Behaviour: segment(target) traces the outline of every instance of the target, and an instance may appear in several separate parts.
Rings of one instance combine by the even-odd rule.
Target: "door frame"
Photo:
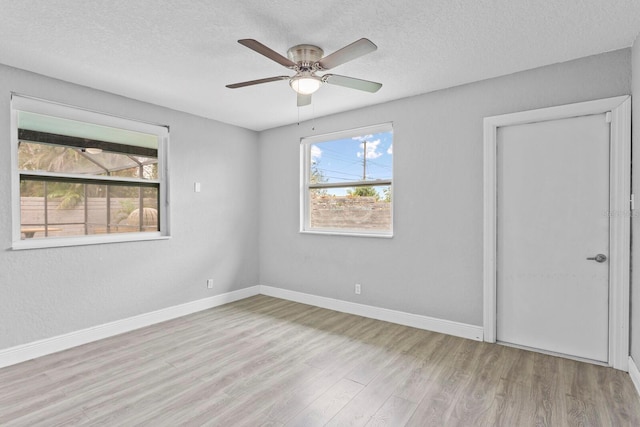
[[[484,221],[483,256],[483,285],[484,289],[483,316],[484,341],[496,343],[497,279],[496,233],[497,228],[497,131],[499,127],[605,113],[611,124],[610,133],[610,199],[609,214],[610,220],[609,283],[609,366],[628,372],[629,340],[630,254],[631,190],[631,96],[619,96],[610,98],[489,117],[484,118]]]

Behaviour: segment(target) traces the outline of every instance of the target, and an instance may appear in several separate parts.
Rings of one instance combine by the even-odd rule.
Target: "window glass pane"
[[[62,146],[24,141],[20,141],[18,152],[18,168],[23,171],[39,171],[96,175],[106,175],[151,180],[158,179],[157,158],[135,156],[126,154],[110,152],[93,152],[89,149]]]
[[[107,208],[107,197],[109,189],[107,185],[86,184],[86,200],[82,200],[84,205],[86,201],[86,224],[83,223],[84,228],[86,228],[86,234],[104,234],[109,233],[108,224],[108,220],[109,212]],[[85,234],[84,232],[80,234]]]
[[[323,229],[369,231],[390,231],[392,219],[391,210],[391,186],[360,186],[348,188],[334,188],[312,189],[309,199],[310,227],[314,229]]]
[[[45,221],[45,204],[46,200],[44,197],[45,191],[43,182],[31,181],[20,181],[21,198],[20,202],[21,216],[22,221],[21,226],[22,238],[24,239],[25,235],[29,238],[34,237],[36,233],[43,234]]]
[[[82,202],[84,198],[84,185],[74,183],[21,180],[20,186],[21,192],[21,238],[57,237],[67,235],[84,234],[84,206]]]
[[[112,186],[111,198],[112,226],[119,232],[159,231],[158,202],[158,188],[152,188],[130,187],[124,186]],[[142,203],[142,216],[140,207]]]
[[[390,180],[392,176],[392,160],[393,156],[392,137],[392,132],[377,133],[310,144],[310,154],[309,183],[335,183],[361,181]]]
[[[145,231],[159,231],[158,210],[158,188],[122,185],[100,184],[80,182],[62,182],[50,180],[22,179],[20,183],[21,195],[21,239],[138,232]]]
[[[159,179],[158,172],[157,164],[147,164],[143,165],[138,165],[134,167],[111,171],[110,176],[120,177],[135,178],[139,178],[149,180],[155,180]]]
[[[93,154],[85,151],[81,154],[100,167],[105,172],[111,172],[126,169],[134,168],[138,166],[138,163],[128,156],[123,154],[107,152],[102,152]],[[131,176],[135,178],[135,175]]]
[[[104,169],[92,162],[81,154],[79,150],[72,149],[67,147],[21,141],[19,144],[18,155],[18,166],[20,170],[29,171],[64,172],[69,173],[92,174],[101,174],[106,172]]]

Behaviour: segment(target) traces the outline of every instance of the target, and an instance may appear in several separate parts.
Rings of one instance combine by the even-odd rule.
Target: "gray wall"
[[[640,218],[633,216],[631,221],[632,243],[631,274],[631,323],[630,327],[631,339],[631,354],[636,364],[640,364]],[[634,164],[632,172],[632,187],[633,191],[636,195],[636,200],[640,200],[640,167],[635,160],[640,156],[640,36],[636,39],[632,49],[632,149]],[[640,206],[636,201],[636,208],[635,215],[640,214]]]
[[[631,92],[631,49],[625,49],[392,102],[295,125],[265,131],[260,133],[260,283],[312,294],[482,326],[482,240],[483,118],[488,116],[627,94]],[[391,239],[314,235],[299,234],[299,139],[304,136],[336,131],[390,121],[394,122],[394,170],[395,236]],[[363,284],[362,296],[354,295],[353,288],[355,282]]]
[[[0,349],[6,348],[258,284],[258,225],[256,213],[258,209],[258,154],[256,133],[221,123],[48,78],[0,65],[0,244]],[[10,137],[9,116],[11,91],[139,120],[170,125],[171,214],[172,236],[170,240],[17,251],[11,251]],[[202,193],[193,193],[194,181],[202,182]],[[214,278],[214,290],[206,289],[206,278]]]

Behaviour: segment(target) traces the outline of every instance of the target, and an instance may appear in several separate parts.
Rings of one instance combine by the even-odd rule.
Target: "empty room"
[[[15,1],[1,0],[0,62],[0,426],[640,426],[640,221],[634,193],[640,182],[632,157],[640,148],[640,83],[640,2],[483,0],[331,1]]]

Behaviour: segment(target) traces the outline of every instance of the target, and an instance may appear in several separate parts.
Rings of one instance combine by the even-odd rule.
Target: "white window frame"
[[[11,200],[12,206],[12,250],[74,246],[109,243],[166,239],[170,238],[169,215],[169,190],[168,151],[169,127],[133,120],[40,99],[12,93],[11,98],[11,148],[12,182]],[[18,120],[19,112],[27,112],[45,115],[121,129],[155,135],[158,139],[158,165],[159,179],[155,181],[146,181],[159,184],[158,195],[160,226],[159,232],[142,232],[120,233],[32,239],[21,239],[20,184],[20,177],[21,173],[18,167]],[[61,175],[44,172],[30,172],[30,175],[40,175],[44,176]],[[105,183],[110,182],[107,176]],[[63,174],[71,177],[72,174]]]
[[[300,233],[314,234],[389,238],[393,237],[394,221],[394,206],[393,171],[395,161],[392,157],[392,177],[388,180],[374,180],[354,181],[339,183],[317,183],[311,184],[309,180],[311,167],[311,145],[335,140],[385,132],[393,132],[393,122],[379,124],[324,134],[304,137],[300,138],[300,169],[301,173],[300,180]],[[310,227],[310,190],[325,188],[354,187],[359,186],[389,186],[391,190],[391,219],[390,230],[386,231],[373,230],[327,229],[318,229]]]

